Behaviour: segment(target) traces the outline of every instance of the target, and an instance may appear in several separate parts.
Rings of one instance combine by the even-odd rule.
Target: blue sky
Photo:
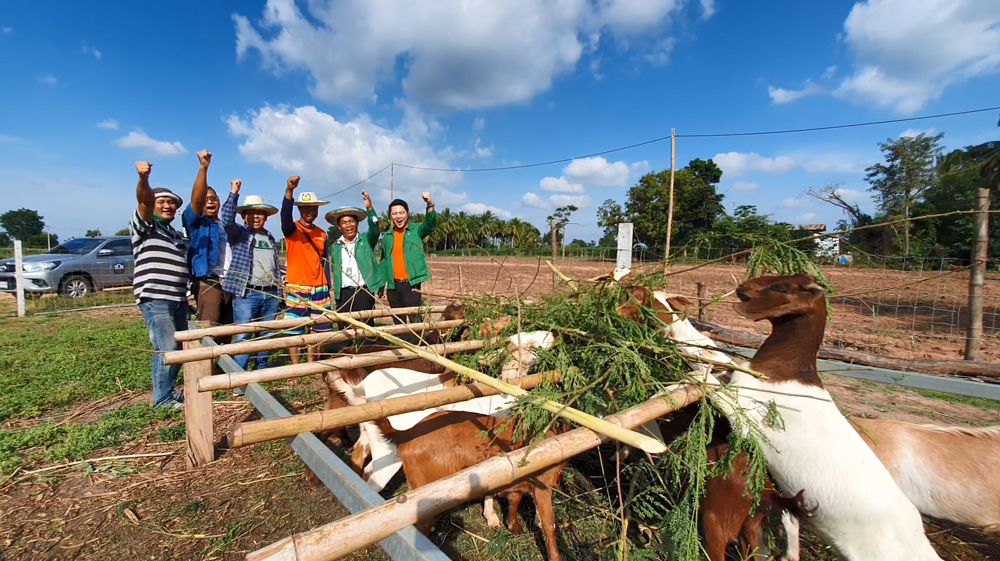
[[[326,196],[361,180],[390,163],[465,169],[530,163],[587,154],[668,135],[771,130],[909,117],[1000,105],[1000,4],[994,0],[752,3],[720,0],[580,0],[480,2],[438,1],[143,3],[7,3],[0,15],[0,212],[21,206],[40,210],[51,230],[66,239],[97,227],[107,234],[125,226],[134,204],[135,160],[153,161],[152,184],[173,187],[187,199],[197,167],[196,151],[206,148],[214,153],[209,182],[226,193],[230,178],[242,178],[244,194],[257,194],[278,203],[288,174],[302,175],[304,188]],[[807,187],[842,182],[845,195],[870,208],[862,170],[879,159],[877,142],[912,131],[944,132],[947,149],[1000,138],[996,111],[947,119],[803,134],[739,138],[679,139],[677,149],[678,168],[693,158],[714,158],[724,171],[721,187],[727,208],[746,203],[789,223],[837,223],[839,211],[799,196]],[[569,202],[580,206],[570,238],[599,239],[594,212],[605,199],[624,201],[627,189],[645,172],[670,168],[668,141],[605,156],[515,171],[444,173],[395,168],[395,191],[417,207],[420,191],[431,190],[440,207],[521,217],[541,227],[552,208]],[[389,171],[365,183],[380,211],[389,201]],[[332,198],[334,205],[361,204],[359,187]]]

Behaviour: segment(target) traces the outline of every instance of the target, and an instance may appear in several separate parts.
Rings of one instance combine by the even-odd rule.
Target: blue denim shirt
[[[200,216],[193,211],[189,205],[185,209],[182,215],[182,223],[190,239],[188,251],[188,259],[191,276],[196,279],[208,276],[214,272],[216,268],[223,265],[219,260],[222,248],[227,242],[227,236],[220,220],[213,219],[206,216]]]

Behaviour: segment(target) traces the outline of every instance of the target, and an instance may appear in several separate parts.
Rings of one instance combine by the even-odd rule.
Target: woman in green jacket
[[[331,269],[329,277],[331,282],[330,291],[336,303],[338,312],[353,312],[373,309],[375,304],[374,294],[385,285],[385,279],[381,268],[376,260],[374,252],[380,234],[376,214],[372,208],[370,199],[367,193],[362,191],[368,212],[356,207],[342,207],[329,212],[326,216],[327,222],[337,225],[342,234],[340,238],[332,242],[329,249]],[[358,228],[360,221],[367,217],[368,223],[368,231],[364,240],[359,240]]]
[[[422,300],[419,290],[422,283],[432,278],[423,251],[423,239],[431,234],[436,227],[437,217],[432,199],[427,191],[421,195],[427,205],[424,221],[420,223],[410,223],[408,204],[399,198],[389,204],[391,228],[382,239],[382,268],[385,278],[389,305],[393,308],[419,306]],[[397,323],[401,323],[401,318],[394,318]],[[370,205],[370,200],[366,198],[366,205]],[[411,321],[412,316],[406,319]]]

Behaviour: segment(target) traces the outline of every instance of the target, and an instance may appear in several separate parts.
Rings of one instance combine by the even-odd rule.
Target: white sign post
[[[17,301],[17,313],[18,317],[24,317],[25,313],[24,290],[22,244],[20,240],[14,240],[15,266],[16,297]]]
[[[617,261],[616,270],[621,271],[630,271],[632,264],[632,249],[633,227],[633,223],[621,223],[618,225],[617,246]]]

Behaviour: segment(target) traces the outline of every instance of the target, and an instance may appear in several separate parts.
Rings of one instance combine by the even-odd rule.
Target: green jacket
[[[355,257],[360,272],[369,290],[375,292],[386,284],[382,269],[379,265],[375,257],[374,249],[377,245],[380,232],[377,222],[377,216],[374,210],[369,210],[368,215],[368,230],[363,241],[360,232],[355,242]],[[343,257],[342,252],[344,245],[341,241],[342,236],[330,244],[329,253],[332,265],[331,276],[333,280],[331,288],[334,300],[339,300],[342,286],[342,275]]]
[[[405,263],[410,283],[416,284],[431,280],[431,275],[423,251],[423,239],[432,234],[436,227],[437,217],[436,211],[430,210],[425,214],[423,223],[408,223],[403,232],[403,246]],[[394,289],[393,258],[392,254],[395,232],[394,227],[383,235],[382,244],[382,258],[381,263],[387,289]]]

